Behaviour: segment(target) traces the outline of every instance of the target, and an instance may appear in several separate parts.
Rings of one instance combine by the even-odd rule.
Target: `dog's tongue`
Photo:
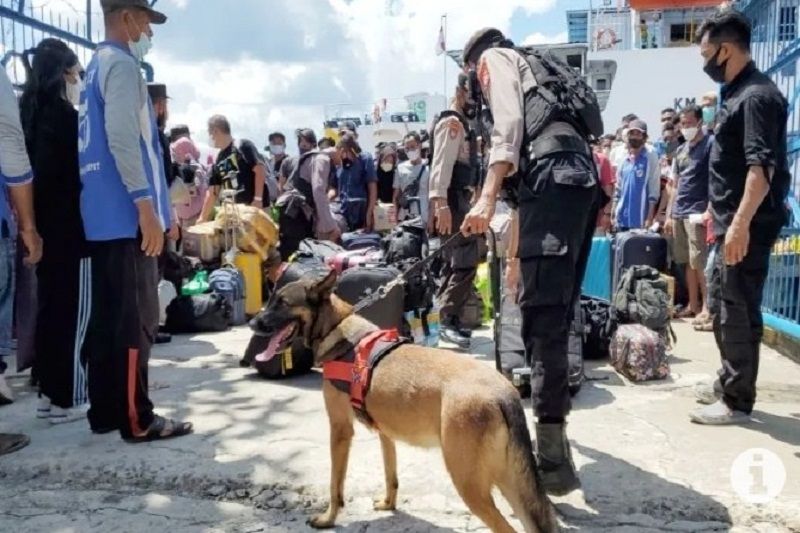
[[[294,327],[294,324],[290,324],[281,330],[271,338],[264,352],[260,353],[255,357],[256,361],[264,363],[270,361],[277,355],[277,351],[283,341],[292,331]]]

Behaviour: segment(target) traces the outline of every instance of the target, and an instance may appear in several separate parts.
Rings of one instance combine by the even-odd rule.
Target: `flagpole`
[[[442,15],[442,23],[444,39],[443,65],[443,95],[447,100],[447,55],[446,51],[447,35],[447,14]]]

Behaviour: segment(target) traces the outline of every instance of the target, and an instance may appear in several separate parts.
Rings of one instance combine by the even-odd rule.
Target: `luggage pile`
[[[213,222],[198,224],[185,230],[182,249],[184,257],[174,254],[169,263],[175,263],[170,281],[177,291],[174,296],[165,288],[161,304],[164,311],[164,330],[174,334],[224,331],[232,326],[246,325],[248,317],[258,314],[263,302],[263,263],[278,241],[278,226],[263,210],[248,206],[234,204],[230,198],[223,201]]]
[[[355,305],[370,297],[406,273],[406,283],[395,285],[382,297],[359,311],[360,315],[384,329],[396,329],[419,345],[438,346],[439,317],[432,298],[436,288],[429,267],[418,267],[428,248],[425,227],[418,218],[398,225],[385,238],[378,233],[358,232],[344,234],[341,246],[332,242],[306,239],[299,243],[297,252],[291,256],[275,286],[275,290],[306,275],[320,275],[332,268],[339,274],[335,294],[349,304]],[[313,355],[308,349],[297,343],[281,354],[268,360],[259,356],[265,353],[269,339],[259,336],[257,315],[251,323],[254,332],[242,363],[254,366],[261,376],[267,379],[280,379],[310,372],[313,365]]]
[[[614,332],[610,347],[611,362],[615,370],[630,380],[636,382],[668,378],[670,374],[668,355],[674,336],[670,322],[672,309],[670,281],[664,274],[668,265],[668,252],[666,239],[657,234],[641,231],[630,231],[617,236],[615,246],[613,281],[615,292],[612,300],[613,312],[619,325]]]

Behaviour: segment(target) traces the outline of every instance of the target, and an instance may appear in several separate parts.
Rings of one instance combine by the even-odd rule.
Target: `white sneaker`
[[[49,418],[50,423],[53,425],[63,424],[77,421],[86,418],[88,409],[88,405],[84,405],[66,409],[55,406],[52,406]]]
[[[13,403],[13,394],[5,379],[4,375],[0,375],[0,405],[4,405]]]
[[[36,418],[41,419],[49,419],[51,414],[51,403],[50,399],[45,396],[39,397],[37,405]]]

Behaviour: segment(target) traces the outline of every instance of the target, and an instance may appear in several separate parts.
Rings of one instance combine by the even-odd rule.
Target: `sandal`
[[[694,318],[696,317],[696,313],[689,308],[688,307],[681,310],[681,311],[676,314],[676,318],[681,319],[687,319]]]
[[[137,443],[171,439],[191,434],[193,430],[193,424],[189,422],[180,422],[159,416],[155,416],[154,420],[148,429],[143,435],[126,438],[124,440],[129,443]]]
[[[696,316],[692,322],[691,322],[693,326],[701,325],[710,320],[710,315],[706,312],[702,312]]]
[[[0,434],[0,456],[15,452],[25,447],[30,443],[30,439],[28,436],[20,434]]]
[[[702,332],[714,332],[714,320],[709,318],[705,321],[701,323],[695,324],[694,327],[695,331]]]

